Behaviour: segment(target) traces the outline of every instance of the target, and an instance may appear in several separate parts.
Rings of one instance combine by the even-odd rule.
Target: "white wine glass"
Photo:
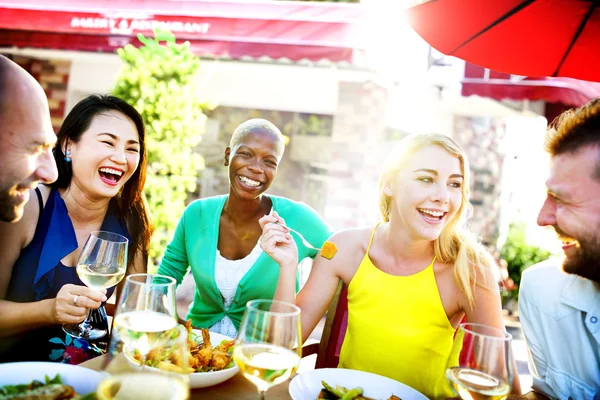
[[[120,352],[116,354],[112,353],[111,363],[105,365],[104,371],[107,375],[105,379],[101,381],[96,390],[96,399],[101,400],[138,400],[142,399],[163,400],[189,400],[189,375],[190,371],[189,362],[188,331],[181,325],[177,325],[172,328],[152,335],[153,341],[138,340],[132,343],[143,344],[146,354],[142,357],[130,346],[119,346]],[[112,342],[118,339],[113,335]],[[145,363],[144,368],[140,367],[142,363]]]
[[[77,273],[82,282],[90,288],[98,290],[107,289],[116,285],[122,280],[126,272],[128,248],[128,238],[115,233],[103,231],[92,231],[86,241],[79,257],[76,268]],[[63,330],[73,337],[94,340],[104,337],[108,332],[106,328],[93,326],[91,318],[92,311],[90,308],[84,321],[79,324],[63,324]]]
[[[514,379],[513,360],[511,347],[512,335],[502,330],[480,324],[464,323],[459,326],[454,339],[453,348],[446,368],[446,377],[453,392],[463,400],[503,400],[508,396]]]
[[[176,280],[171,277],[154,274],[132,274],[126,278],[125,284],[115,314],[113,334],[113,341],[120,340],[127,349],[134,351],[142,357],[141,366],[145,365],[145,358],[151,348],[157,346],[154,342],[163,338],[163,333],[175,327],[178,323],[176,308]]]
[[[99,400],[135,400],[146,398],[156,400],[186,400],[189,396],[189,357],[188,332],[183,326],[178,324],[175,295],[176,281],[171,277],[154,274],[132,274],[127,277],[117,305],[108,352],[104,358],[103,370],[111,375],[98,386],[96,395]]]
[[[295,305],[281,301],[269,300],[253,300],[248,302],[239,330],[233,353],[233,358],[245,377],[257,387],[259,394],[259,399],[264,400],[265,393],[269,388],[287,380],[297,370],[301,357],[301,346],[300,309]]]

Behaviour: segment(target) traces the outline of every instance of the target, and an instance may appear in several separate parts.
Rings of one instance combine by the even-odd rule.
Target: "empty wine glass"
[[[502,330],[479,324],[465,323],[460,325],[456,333],[452,351],[446,368],[446,377],[454,394],[465,400],[501,400],[506,398],[510,391],[514,377],[512,352],[511,347],[512,335]]]
[[[248,302],[240,327],[233,354],[233,358],[245,377],[257,387],[259,392],[259,398],[264,400],[264,394],[271,387],[287,380],[296,370],[300,362],[301,351],[300,310],[296,305],[280,301],[270,300],[254,300]]]
[[[79,257],[76,268],[77,273],[82,282],[90,288],[98,290],[107,289],[118,284],[123,278],[126,272],[127,264],[128,241],[126,237],[115,233],[103,231],[93,231],[86,241]],[[104,337],[108,331],[102,327],[93,326],[91,319],[92,310],[90,308],[84,321],[79,324],[63,324],[63,330],[71,336],[91,340],[95,340]]]

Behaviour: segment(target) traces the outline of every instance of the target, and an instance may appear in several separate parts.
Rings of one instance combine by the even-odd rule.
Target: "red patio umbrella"
[[[560,76],[600,82],[600,0],[432,0],[407,9],[408,21],[415,31],[434,48],[447,55],[452,55],[483,67],[507,73],[526,76]]]

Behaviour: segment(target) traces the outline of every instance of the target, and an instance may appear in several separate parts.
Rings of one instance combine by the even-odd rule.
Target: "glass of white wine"
[[[104,370],[108,375],[98,386],[96,390],[96,399],[101,400],[138,400],[142,399],[155,400],[189,400],[189,361],[188,334],[186,329],[181,325],[177,325],[169,330],[154,334],[151,341],[147,341],[144,336],[140,339],[120,347],[121,352],[112,356],[110,364],[106,365]],[[147,353],[143,355],[133,345],[142,346]]]
[[[454,339],[453,348],[446,368],[446,377],[453,392],[463,400],[503,400],[508,396],[514,379],[513,360],[511,347],[512,335],[502,330],[480,324],[464,323],[459,326]]]
[[[99,290],[107,289],[116,285],[122,280],[126,272],[127,265],[128,241],[126,237],[115,233],[103,231],[93,231],[86,241],[79,257],[76,268],[77,273],[82,282],[90,288]],[[108,333],[107,329],[93,326],[91,319],[92,310],[90,308],[84,321],[79,324],[63,324],[63,331],[74,337],[95,340],[103,337]]]
[[[287,380],[297,370],[301,357],[301,346],[300,309],[295,305],[281,301],[269,300],[254,300],[248,302],[239,330],[233,354],[233,358],[245,377],[258,387],[259,399],[264,400],[265,393],[269,388]]]
[[[105,357],[104,371],[111,375],[97,387],[97,397],[101,400],[137,400],[143,398],[158,400],[186,400],[189,396],[189,359],[188,333],[184,326],[178,324],[175,293],[176,280],[168,276],[149,274],[133,274],[127,277],[116,310],[109,349]]]
[[[176,308],[176,282],[174,278],[162,275],[146,274],[132,274],[126,278],[125,284],[116,309],[116,313],[114,321],[113,342],[121,341],[128,348],[134,350],[144,358],[151,348],[155,346],[153,342],[162,337],[163,333],[175,327],[178,323]]]

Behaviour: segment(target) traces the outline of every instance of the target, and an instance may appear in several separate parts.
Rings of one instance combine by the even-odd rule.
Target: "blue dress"
[[[60,260],[78,248],[75,232],[65,204],[58,191],[53,188],[42,211],[41,194],[37,191],[41,211],[34,237],[29,245],[22,250],[13,268],[11,280],[7,291],[6,300],[14,302],[31,302],[54,298],[64,284],[84,285],[76,273],[76,268],[64,266]],[[78,364],[103,353],[107,346],[108,335],[96,341],[90,341],[74,338],[64,332],[61,325],[43,327],[6,338],[0,338],[0,362],[19,361],[51,361],[74,364]],[[114,198],[110,203],[101,230],[117,233],[130,239],[124,219],[118,214],[118,206]],[[103,306],[94,315],[95,320],[107,327],[107,319]],[[111,296],[114,291],[114,287],[108,290],[107,297]]]

